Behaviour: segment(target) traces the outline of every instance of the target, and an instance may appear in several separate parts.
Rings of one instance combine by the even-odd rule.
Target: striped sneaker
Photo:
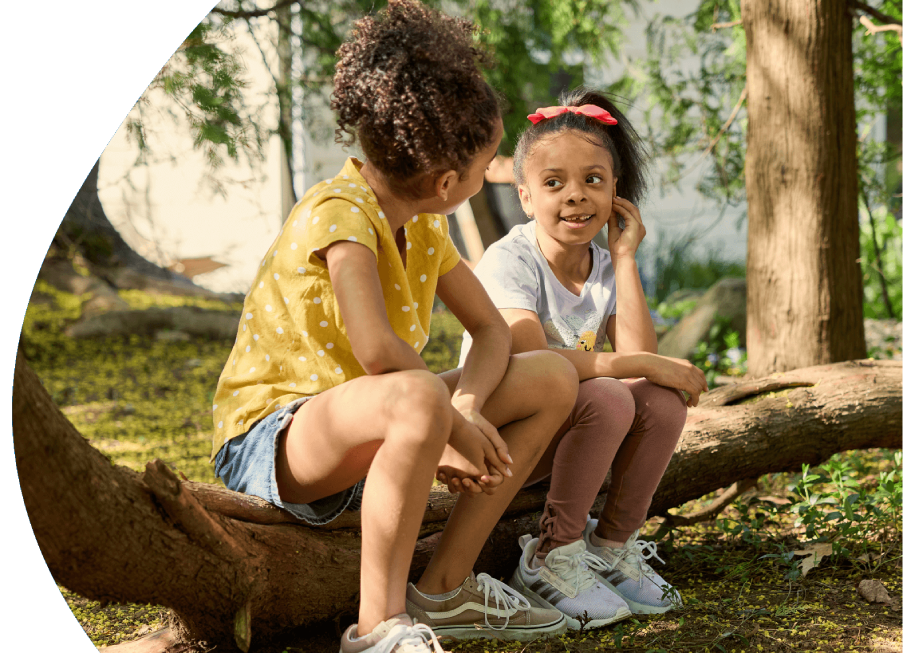
[[[634,613],[641,614],[664,613],[682,604],[680,594],[657,573],[645,562],[653,557],[664,564],[663,560],[658,556],[656,543],[637,539],[639,531],[635,532],[621,548],[615,548],[593,545],[590,536],[594,531],[598,522],[594,519],[589,519],[584,532],[584,539],[587,550],[605,561],[607,568],[594,571],[599,580],[623,599]]]
[[[460,587],[439,599],[431,598],[421,594],[413,584],[408,583],[406,610],[416,622],[427,625],[439,636],[457,639],[471,639],[482,638],[528,642],[542,637],[563,634],[567,629],[565,618],[556,610],[534,608],[525,598],[508,586],[484,573],[475,576],[471,574]]]
[[[617,595],[597,580],[590,568],[604,568],[604,563],[586,550],[583,540],[552,549],[545,558],[545,566],[533,568],[531,564],[539,539],[524,535],[518,540],[523,550],[520,563],[511,580],[512,586],[527,597],[533,605],[558,609],[564,614],[570,628],[575,630],[601,627],[624,619],[632,615],[628,605]]]

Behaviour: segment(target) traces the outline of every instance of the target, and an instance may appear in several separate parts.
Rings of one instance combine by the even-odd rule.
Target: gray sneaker
[[[353,624],[343,633],[339,653],[444,653],[434,633],[424,624],[414,624],[409,615],[402,613],[380,623],[368,635],[357,638],[357,624]]]
[[[632,611],[637,614],[665,613],[676,606],[682,605],[681,594],[656,573],[646,561],[653,558],[665,563],[657,554],[656,543],[637,539],[639,531],[635,532],[621,548],[613,548],[593,545],[590,536],[598,523],[596,519],[589,519],[584,532],[584,540],[588,550],[606,562],[607,570],[593,570],[599,580],[625,600]]]
[[[567,629],[565,618],[558,610],[535,608],[521,595],[510,587],[482,572],[476,578],[472,575],[447,598],[440,600],[432,599],[421,594],[413,584],[408,584],[406,610],[415,621],[427,625],[439,636],[458,639],[470,639],[483,638],[527,642],[543,637],[563,634]]]
[[[624,601],[596,578],[591,569],[604,567],[604,563],[586,550],[583,540],[552,549],[545,558],[545,566],[534,568],[530,566],[539,540],[524,534],[519,541],[523,550],[520,562],[512,577],[512,586],[527,597],[533,605],[557,608],[564,614],[570,629],[593,628],[602,627],[629,617],[632,613]]]

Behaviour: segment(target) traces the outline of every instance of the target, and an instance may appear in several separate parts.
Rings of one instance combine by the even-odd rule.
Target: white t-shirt
[[[515,226],[509,234],[489,247],[474,270],[497,308],[530,310],[536,313],[543,327],[549,347],[590,351],[602,351],[608,317],[616,313],[615,275],[609,252],[591,242],[592,268],[579,296],[566,289],[555,276],[537,245],[535,221]],[[470,335],[465,331],[459,365],[463,364],[472,342]]]

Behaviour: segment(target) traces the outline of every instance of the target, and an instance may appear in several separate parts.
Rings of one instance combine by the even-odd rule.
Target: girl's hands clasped
[[[484,493],[491,495],[507,476],[513,475],[508,466],[512,461],[506,444],[493,425],[474,409],[456,409],[450,438],[439,464],[436,476],[439,481],[446,483],[450,492],[466,492],[472,494]]]

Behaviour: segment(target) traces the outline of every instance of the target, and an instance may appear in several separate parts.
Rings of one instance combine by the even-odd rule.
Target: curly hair
[[[376,14],[357,21],[349,38],[339,49],[331,105],[338,115],[337,143],[349,145],[358,140],[367,159],[386,179],[393,191],[410,198],[421,198],[424,181],[450,169],[460,173],[468,167],[476,154],[492,143],[500,116],[499,98],[483,77],[480,68],[493,64],[490,55],[478,47],[475,38],[478,30],[471,22],[430,10],[414,0],[390,0],[388,6]]]
[[[541,141],[555,134],[569,130],[580,131],[585,139],[609,151],[613,162],[613,173],[617,180],[617,194],[635,204],[639,204],[647,192],[648,182],[648,152],[632,125],[610,99],[601,93],[583,88],[579,88],[562,94],[559,98],[560,106],[577,106],[593,104],[607,110],[617,121],[617,125],[607,125],[596,119],[568,112],[527,127],[518,140],[514,155],[514,174],[518,185],[525,184],[526,165],[536,145]]]

